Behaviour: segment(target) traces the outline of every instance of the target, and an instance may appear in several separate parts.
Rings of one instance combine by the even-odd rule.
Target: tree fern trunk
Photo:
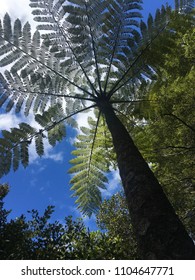
[[[195,259],[195,247],[192,241],[167,198],[161,186],[138,150],[126,129],[115,114],[113,108],[108,104],[101,108],[105,116],[108,127],[112,135],[114,146],[117,156],[118,165],[120,174],[124,188],[129,210],[138,244],[140,255],[143,259]]]

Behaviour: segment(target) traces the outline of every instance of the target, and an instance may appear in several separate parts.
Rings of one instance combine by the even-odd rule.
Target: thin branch
[[[121,82],[126,77],[129,72],[134,66],[137,62],[142,56],[149,48],[153,43],[158,36],[164,31],[168,24],[168,22],[164,27],[160,29],[160,30],[149,42],[146,46],[135,59],[125,72],[122,76],[116,83],[111,90],[108,96],[110,99],[112,95],[122,87],[126,84],[126,82],[121,85],[118,88],[118,86]]]
[[[181,149],[190,150],[194,150],[195,148],[195,147],[191,146],[193,147],[179,146],[173,146],[169,145],[169,146],[158,148],[157,151],[161,150],[170,149]]]
[[[192,209],[192,210],[188,212],[186,216],[183,217],[183,220],[189,219],[193,219],[191,218],[195,217],[195,209]],[[193,213],[191,212],[194,211]]]
[[[46,128],[41,129],[37,132],[36,132],[28,137],[27,139],[20,139],[22,140],[16,143],[11,147],[7,150],[10,151],[16,147],[17,146],[23,143],[27,143],[29,144],[31,143],[33,138],[38,135],[43,133],[44,131],[48,131],[55,127],[57,125],[58,125],[63,122],[67,119],[74,116],[74,115],[78,114],[95,107],[97,105],[92,105],[88,107],[87,107],[70,114],[70,115],[67,116],[54,123],[50,125],[45,127]]]
[[[138,75],[141,71],[143,67],[140,67],[132,76],[124,81],[123,84],[119,85],[115,90],[113,94],[123,87],[135,77],[137,76],[137,73]]]
[[[93,104],[93,105],[86,107],[75,112],[70,114],[70,115],[67,116],[63,118],[54,124],[56,125],[64,121],[69,118],[74,116],[78,114],[88,110],[92,108],[95,108],[96,106],[96,104]]]
[[[194,128],[186,123],[186,122],[174,114],[170,113],[168,114],[164,114],[164,116],[169,116],[173,117],[179,121],[187,127],[194,132],[195,132],[195,128]]]
[[[124,117],[129,121],[132,122],[132,118],[131,120],[129,117],[126,117],[128,116],[117,109],[113,107],[114,111],[120,114]]]
[[[52,96],[66,98],[75,99],[84,100],[88,101],[95,102],[95,99],[87,98],[83,97],[78,95],[74,96],[62,94],[57,94],[51,93],[51,94],[48,92],[43,92],[27,91],[23,90],[19,89],[19,90],[12,88],[11,90],[16,92],[28,94],[43,95],[44,95],[52,97]]]
[[[142,99],[138,100],[112,100],[114,101],[110,100],[111,105],[112,104],[127,103],[132,103],[147,102],[156,102],[154,103],[158,102],[154,100],[147,100]]]
[[[88,94],[89,96],[94,97],[93,94],[92,94],[83,88],[71,81],[60,73],[53,69],[36,58],[22,49],[11,42],[0,35],[0,38],[7,42],[12,46],[27,56],[34,60],[38,63],[52,72],[56,75],[60,77],[70,84],[82,91]]]

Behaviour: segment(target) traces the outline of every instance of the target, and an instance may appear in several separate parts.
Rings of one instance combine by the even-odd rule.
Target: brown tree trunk
[[[182,259],[195,259],[195,247],[192,241],[167,198],[161,186],[146,162],[133,142],[125,127],[117,117],[110,104],[100,106],[103,113],[104,113],[108,127],[111,133],[115,150],[117,155],[118,166],[124,189],[133,226],[137,240],[141,258],[143,259],[173,259],[177,260]]]

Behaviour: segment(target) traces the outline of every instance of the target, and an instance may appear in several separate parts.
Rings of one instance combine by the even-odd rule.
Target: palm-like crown
[[[157,10],[155,17],[149,16],[146,24],[141,19],[142,0],[68,0],[46,0],[29,0],[34,20],[38,22],[37,29],[32,36],[29,22],[23,26],[17,18],[12,27],[10,17],[6,14],[0,28],[0,67],[10,66],[9,70],[5,70],[4,75],[0,74],[0,105],[4,105],[8,113],[14,106],[17,113],[24,109],[24,114],[27,116],[32,108],[36,115],[35,120],[43,127],[39,131],[25,123],[21,123],[18,128],[13,128],[9,131],[2,131],[3,137],[0,141],[0,176],[7,174],[12,166],[16,170],[21,162],[24,166],[28,166],[28,148],[32,140],[35,139],[37,153],[41,156],[44,152],[43,141],[44,137],[48,137],[50,145],[54,145],[65,137],[65,120],[70,124],[75,125],[74,115],[95,107],[99,109],[96,113],[96,120],[89,119],[90,128],[83,128],[83,135],[78,136],[78,140],[76,144],[75,158],[71,162],[76,165],[70,171],[76,174],[71,181],[75,195],[79,196],[78,202],[83,212],[90,215],[101,202],[100,188],[104,188],[107,181],[105,174],[109,165],[112,147],[108,130],[105,125],[104,118],[101,109],[103,103],[110,103],[117,112],[126,113],[127,108],[144,97],[143,85],[147,84],[146,78],[152,80],[155,75],[155,67],[158,59],[151,59],[152,63],[150,65],[151,52],[162,31],[169,32],[167,27],[171,16],[171,8],[167,6]],[[193,6],[193,1],[176,1],[176,11],[187,10]]]

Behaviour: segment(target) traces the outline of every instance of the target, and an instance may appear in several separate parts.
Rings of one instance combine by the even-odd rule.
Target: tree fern
[[[142,0],[101,0],[97,1],[91,0],[30,0],[30,4],[34,18],[37,23],[37,29],[32,35],[29,23],[22,25],[18,18],[12,25],[8,13],[0,24],[0,67],[6,67],[4,75],[0,73],[0,104],[8,112],[14,108],[17,114],[23,110],[26,117],[32,109],[36,115],[35,118],[42,128],[37,130],[23,123],[17,128],[2,132],[3,137],[0,141],[0,176],[7,174],[12,166],[16,170],[20,163],[26,167],[29,161],[28,149],[31,142],[34,138],[37,153],[41,156],[44,152],[44,138],[47,137],[50,144],[55,145],[57,141],[61,141],[65,135],[64,122],[76,126],[74,115],[95,108],[99,110],[96,121],[89,119],[90,129],[82,129],[83,134],[78,136],[76,144],[77,150],[72,153],[76,156],[71,162],[76,165],[69,171],[76,174],[71,181],[75,194],[78,198],[79,207],[84,213],[89,214],[96,210],[101,201],[101,193],[99,188],[105,188],[107,181],[105,174],[108,170],[108,160],[111,154],[110,138],[103,116],[104,107],[111,104],[115,111],[123,116],[128,112],[132,113],[139,102],[145,98],[145,92],[147,84],[156,77],[162,44],[159,39],[166,32],[166,37],[172,38],[174,29],[169,28],[172,12],[169,6],[163,7],[157,11],[155,17],[149,16],[147,22],[141,21]],[[194,1],[176,1],[176,12],[184,13],[193,7]]]

